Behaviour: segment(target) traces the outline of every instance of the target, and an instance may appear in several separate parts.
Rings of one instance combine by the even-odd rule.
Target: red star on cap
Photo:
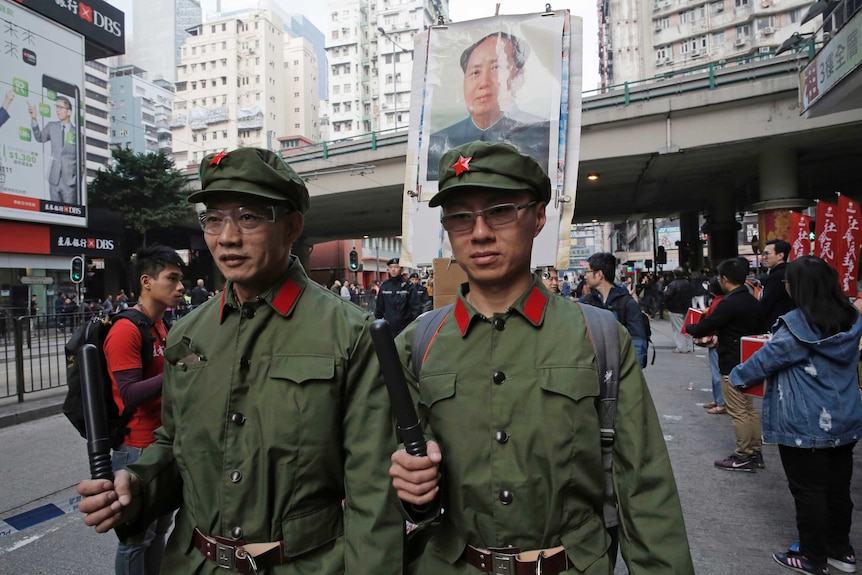
[[[458,161],[451,166],[455,171],[456,176],[460,176],[464,172],[470,170],[469,164],[473,157],[464,157],[459,155]]]
[[[224,150],[214,155],[210,162],[210,166],[219,166],[222,161],[227,157],[227,155]]]

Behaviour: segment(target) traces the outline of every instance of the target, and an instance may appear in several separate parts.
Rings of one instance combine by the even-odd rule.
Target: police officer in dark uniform
[[[428,293],[427,287],[421,283],[418,273],[414,272],[408,276],[411,282],[418,295],[420,301],[422,312],[430,310],[433,306],[431,297]]]
[[[414,319],[422,312],[422,306],[419,295],[411,282],[403,278],[402,271],[399,258],[392,258],[387,262],[389,278],[382,283],[379,289],[376,305],[375,317],[379,319],[385,319],[390,325],[393,335],[397,335]]]

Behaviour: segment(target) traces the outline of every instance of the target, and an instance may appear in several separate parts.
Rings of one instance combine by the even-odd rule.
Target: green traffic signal
[[[82,282],[84,277],[85,265],[84,258],[80,256],[76,256],[72,258],[70,265],[70,278],[73,283],[78,283]]]

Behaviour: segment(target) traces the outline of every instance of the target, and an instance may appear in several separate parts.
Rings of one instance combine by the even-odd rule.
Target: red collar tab
[[[214,155],[210,162],[210,166],[220,166],[221,162],[227,157],[227,153],[223,150]]]
[[[296,303],[302,290],[298,284],[292,279],[287,279],[273,299],[271,304],[274,309],[283,316],[288,315]]]
[[[460,297],[456,301],[454,312],[454,316],[456,320],[462,337],[464,337],[470,324],[471,316],[469,311]]]
[[[219,324],[221,324],[224,320],[225,315],[224,310],[225,312],[226,297],[225,295],[227,291],[227,283],[225,283],[222,290],[220,299],[219,316]]]
[[[451,166],[455,171],[456,176],[460,176],[463,172],[470,171],[469,164],[473,157],[464,157],[459,155],[459,160]]]
[[[532,288],[523,308],[523,315],[532,323],[536,326],[540,325],[548,302],[548,298],[535,284]]]

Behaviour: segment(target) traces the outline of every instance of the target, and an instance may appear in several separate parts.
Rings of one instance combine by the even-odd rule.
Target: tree
[[[183,174],[174,167],[174,162],[161,152],[139,154],[127,148],[118,147],[112,150],[113,165],[107,170],[100,169],[96,177],[90,184],[88,190],[88,206],[110,209],[120,214],[127,228],[141,235],[141,245],[146,246],[148,230],[170,227],[194,217],[192,210],[186,199],[187,193],[184,189],[187,181]]]

